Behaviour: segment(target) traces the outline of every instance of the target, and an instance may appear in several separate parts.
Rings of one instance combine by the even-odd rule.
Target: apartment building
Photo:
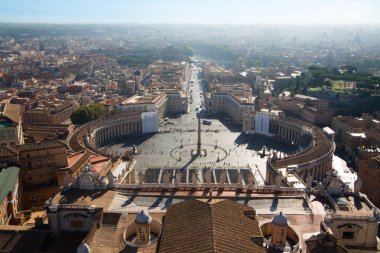
[[[24,124],[53,124],[57,125],[62,123],[69,119],[72,113],[79,106],[75,102],[71,101],[52,101],[43,103],[36,108],[28,110],[23,113]]]

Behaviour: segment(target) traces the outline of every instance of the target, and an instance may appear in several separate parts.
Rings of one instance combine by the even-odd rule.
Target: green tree
[[[324,78],[323,85],[328,87],[332,87],[332,83],[333,84],[331,80],[327,78],[325,80]]]
[[[336,67],[332,68],[331,74],[332,73],[334,75],[339,75],[340,73],[337,67]]]
[[[74,125],[75,124],[83,124],[90,121],[94,120],[100,117],[105,111],[104,105],[100,104],[91,104],[87,106],[82,106],[73,112],[70,118]]]
[[[191,47],[187,46],[183,47],[183,52],[184,56],[188,57],[192,57],[193,55],[193,51]]]
[[[353,74],[357,73],[357,71],[356,67],[350,65],[346,65],[345,68],[346,69],[348,74]]]

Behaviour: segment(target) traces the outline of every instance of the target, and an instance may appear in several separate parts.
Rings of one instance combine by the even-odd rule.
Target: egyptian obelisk
[[[201,155],[201,119],[199,115],[198,118],[198,133],[197,148],[197,155]]]

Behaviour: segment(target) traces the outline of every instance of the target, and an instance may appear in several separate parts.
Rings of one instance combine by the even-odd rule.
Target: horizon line
[[[254,23],[183,23],[155,22],[148,23],[138,22],[30,22],[16,21],[18,22],[12,21],[1,21],[0,19],[0,24],[10,24],[33,25],[194,25],[207,26],[205,25],[211,26],[215,25],[216,26],[275,26],[304,26],[302,27],[309,26],[379,26],[380,22],[378,23],[258,23],[260,22]]]

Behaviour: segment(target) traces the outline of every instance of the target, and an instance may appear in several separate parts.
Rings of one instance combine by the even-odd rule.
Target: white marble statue
[[[181,182],[182,177],[182,173],[179,171],[178,170],[175,176],[175,185],[178,186]]]
[[[139,184],[141,187],[144,183],[145,174],[141,171],[140,171],[138,176],[139,180]]]
[[[65,189],[69,189],[70,188],[69,183],[69,175],[67,171],[66,170],[64,177],[64,187]]]
[[[275,185],[276,187],[280,187],[281,186],[282,178],[282,174],[280,173],[278,173],[275,178]]]
[[[219,184],[220,182],[220,187],[223,188],[226,180],[226,171],[224,170],[223,169],[220,175],[220,180]]]
[[[196,175],[196,172],[193,172],[192,175],[191,180],[194,187],[196,187],[198,183],[198,179]]]
[[[251,172],[250,174],[249,172],[248,179],[248,190],[253,190],[254,182],[254,177]]]
[[[362,182],[360,178],[359,177],[355,180],[354,185],[354,193],[357,194],[360,192],[362,186]]]
[[[314,178],[312,174],[308,174],[310,175],[306,178],[306,185],[309,190],[312,186],[312,183]]]
[[[243,186],[243,174],[240,170],[238,173],[238,187],[240,190]]]
[[[107,174],[108,183],[107,188],[113,188],[114,186],[114,177],[112,172],[110,170]]]
[[[165,187],[168,188],[170,183],[170,178],[168,173],[166,173],[168,172],[164,173],[163,178],[163,182]]]
[[[78,187],[79,189],[79,177],[78,176],[74,176],[73,179],[73,183],[72,181],[71,188],[77,189]]]
[[[342,183],[339,177],[335,176],[332,176],[327,186],[327,190],[330,194],[334,195],[338,195],[342,193],[343,189],[342,188]]]
[[[79,188],[83,190],[92,190],[96,189],[97,185],[97,180],[93,174],[88,170],[86,169],[80,177],[79,182]]]
[[[206,170],[205,175],[205,179],[207,188],[210,188],[211,186],[211,169],[209,168],[207,169]]]

